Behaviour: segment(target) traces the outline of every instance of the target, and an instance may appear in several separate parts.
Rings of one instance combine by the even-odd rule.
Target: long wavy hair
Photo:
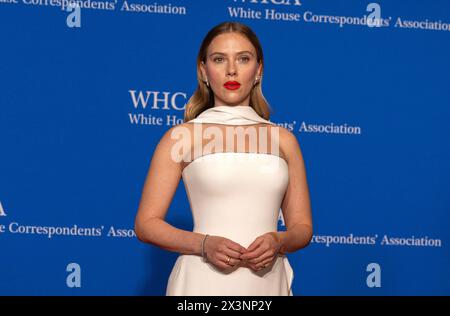
[[[257,57],[257,61],[261,66],[261,74],[260,79],[253,87],[250,93],[250,106],[262,117],[267,120],[269,120],[271,109],[269,104],[263,95],[261,87],[262,81],[262,76],[264,68],[264,59],[261,45],[255,33],[247,26],[238,22],[224,22],[212,28],[207,34],[203,40],[198,53],[197,60],[197,78],[198,84],[196,90],[187,103],[184,114],[184,121],[186,122],[195,118],[204,111],[214,106],[214,94],[211,88],[207,86],[205,81],[202,80],[201,64],[202,62],[206,63],[207,49],[214,38],[220,34],[236,32],[246,37],[253,45],[256,51]]]

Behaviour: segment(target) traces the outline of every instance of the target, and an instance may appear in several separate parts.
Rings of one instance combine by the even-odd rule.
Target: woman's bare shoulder
[[[170,143],[176,142],[178,140],[182,137],[191,136],[191,135],[193,131],[193,124],[189,123],[182,123],[173,126],[168,129],[164,134],[161,139],[161,141],[162,141]]]
[[[298,155],[299,151],[300,151],[300,147],[297,136],[294,133],[288,129],[284,127],[280,126],[278,126],[279,130],[279,134],[280,150],[284,155],[286,160],[289,161],[292,157],[294,155]]]

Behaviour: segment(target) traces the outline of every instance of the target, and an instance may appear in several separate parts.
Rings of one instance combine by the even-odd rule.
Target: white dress
[[[288,165],[284,159],[271,153],[227,152],[215,152],[196,158],[183,169],[182,175],[192,212],[194,223],[193,232],[226,237],[247,248],[258,236],[266,233],[276,231],[281,204],[288,184]],[[166,295],[187,296],[205,296],[209,295],[220,296],[284,296],[293,295],[291,287],[293,279],[293,271],[286,256],[280,254],[273,263],[260,271],[254,271],[247,267],[237,266],[226,272],[219,270],[209,262],[205,262],[201,256],[180,254],[175,263],[168,280]],[[264,120],[250,106],[216,106],[205,111],[189,123],[198,123],[203,122],[232,125],[247,125],[262,122],[274,125],[272,122]]]

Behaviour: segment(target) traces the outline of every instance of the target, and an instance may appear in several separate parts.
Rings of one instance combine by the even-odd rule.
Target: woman
[[[312,237],[312,220],[307,182],[303,159],[296,137],[289,131],[269,121],[269,106],[262,93],[261,82],[263,71],[263,52],[257,37],[249,27],[236,22],[225,22],[211,29],[202,42],[197,59],[198,88],[187,104],[185,111],[185,122],[168,130],[158,144],[153,155],[135,222],[135,230],[139,240],[180,254],[169,277],[166,295],[293,295],[292,290],[293,271],[285,254],[294,252],[308,245]],[[194,219],[194,228],[192,232],[175,228],[164,220],[168,207],[182,177],[185,185]],[[286,231],[276,231],[280,207],[286,224]]]

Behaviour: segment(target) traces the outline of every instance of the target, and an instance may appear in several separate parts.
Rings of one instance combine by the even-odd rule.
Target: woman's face
[[[261,66],[257,61],[256,51],[251,42],[245,37],[238,33],[226,33],[216,36],[210,44],[207,50],[206,63],[201,65],[202,72],[204,81],[208,81],[215,98],[215,106],[226,105],[249,105],[250,93],[255,82],[256,77],[260,80]]]

